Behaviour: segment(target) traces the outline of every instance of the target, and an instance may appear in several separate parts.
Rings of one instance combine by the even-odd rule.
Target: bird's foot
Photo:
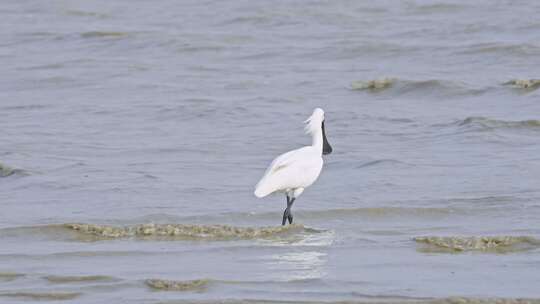
[[[292,216],[289,208],[286,208],[283,214],[282,225],[283,227],[286,223],[288,218],[290,224],[292,221]]]

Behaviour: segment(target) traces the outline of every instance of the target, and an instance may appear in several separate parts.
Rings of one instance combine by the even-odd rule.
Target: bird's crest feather
[[[312,134],[319,130],[321,126],[321,124],[324,118],[324,112],[321,108],[316,108],[311,116],[304,121],[306,125],[304,129],[305,129],[306,134]]]

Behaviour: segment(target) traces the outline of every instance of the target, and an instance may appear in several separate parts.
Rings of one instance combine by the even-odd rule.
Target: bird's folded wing
[[[300,153],[303,148],[291,151],[290,151],[279,156],[275,159],[273,161],[270,165],[261,179],[256,186],[255,193],[256,197],[263,197],[279,189],[279,185],[275,183],[280,181],[272,178],[276,173],[293,165],[298,161],[298,156],[302,154]]]
[[[263,176],[259,182],[256,187],[258,188],[264,181],[267,178],[276,172],[285,168],[293,162],[300,149],[296,149],[298,150],[293,150],[285,153],[275,158],[265,172]]]
[[[283,154],[277,157],[271,164],[265,173],[264,176],[266,176],[271,173],[278,171],[286,167],[291,163],[294,161],[295,157],[299,150],[294,150]]]

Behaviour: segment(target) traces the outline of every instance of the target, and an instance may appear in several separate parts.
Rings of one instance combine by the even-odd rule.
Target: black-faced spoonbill
[[[294,219],[291,210],[294,201],[303,193],[304,189],[313,184],[317,179],[323,166],[323,160],[322,155],[331,154],[332,148],[328,142],[325,134],[324,111],[317,107],[306,121],[305,131],[312,136],[312,145],[293,150],[283,154],[274,159],[257,185],[254,194],[260,198],[275,192],[284,192],[287,199],[287,206],[283,214],[282,225],[285,225],[287,219],[291,225]]]

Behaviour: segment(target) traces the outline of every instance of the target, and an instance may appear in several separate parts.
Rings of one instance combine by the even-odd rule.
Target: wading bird
[[[275,192],[284,192],[287,199],[287,206],[283,214],[282,225],[286,225],[287,219],[291,225],[294,219],[291,210],[294,201],[302,194],[304,190],[315,182],[319,175],[323,166],[323,160],[322,155],[331,154],[332,148],[326,139],[325,128],[324,112],[321,108],[316,108],[311,116],[305,121],[306,125],[305,129],[307,134],[312,135],[312,145],[287,152],[274,159],[257,185],[254,193],[257,197],[261,198]]]

